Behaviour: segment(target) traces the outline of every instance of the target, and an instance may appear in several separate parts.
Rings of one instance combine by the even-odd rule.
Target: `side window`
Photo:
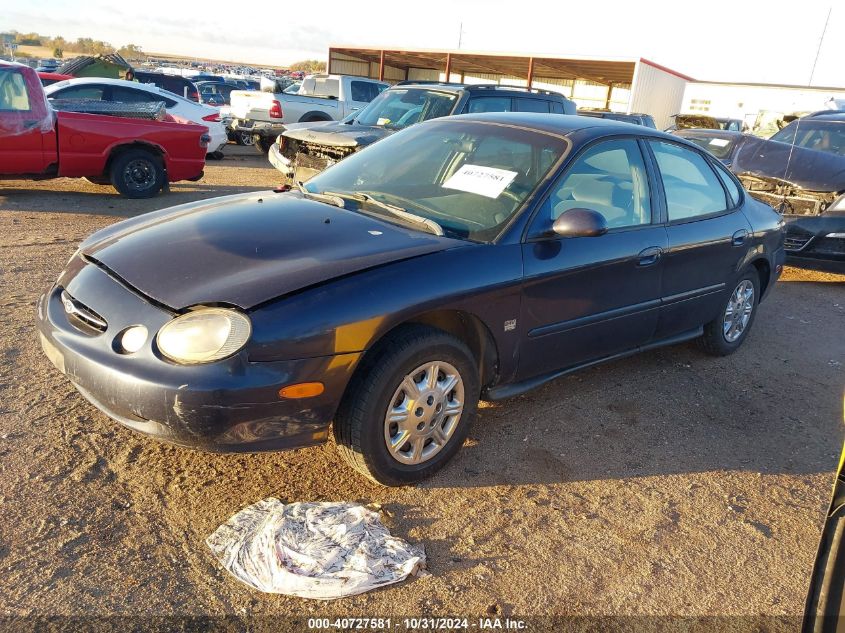
[[[114,101],[128,103],[150,103],[157,100],[154,95],[142,90],[136,90],[129,88],[114,86],[112,89],[112,100]]]
[[[372,101],[379,93],[378,85],[369,82],[357,81],[351,81],[351,98],[353,101],[366,102]]]
[[[672,143],[649,141],[657,162],[665,191],[669,221],[688,219],[726,210],[728,206],[724,190],[718,178],[704,157],[696,152]]]
[[[510,112],[512,109],[510,97],[475,97],[470,99],[467,112],[472,113],[499,112]]]
[[[52,98],[78,100],[103,100],[104,87],[101,85],[85,85],[70,87],[56,92],[51,95]]]
[[[716,170],[725,187],[728,192],[731,202],[730,206],[733,207],[737,205],[740,200],[740,190],[734,179],[729,174],[727,170],[722,165],[717,163],[716,165],[717,169]]]
[[[550,102],[551,113],[564,114],[565,112],[563,105],[559,102]]]
[[[521,98],[516,98],[516,109],[520,112],[526,112],[549,113],[549,105],[548,101],[539,99]]]
[[[31,106],[25,80],[22,73],[13,71],[2,71],[0,74],[0,110],[5,111],[22,112],[31,111]]]
[[[543,222],[553,221],[572,208],[589,208],[603,215],[609,228],[631,227],[651,223],[651,208],[647,174],[642,154],[635,139],[623,139],[602,142],[590,148],[573,163],[562,178],[555,186],[545,206],[549,214]]]

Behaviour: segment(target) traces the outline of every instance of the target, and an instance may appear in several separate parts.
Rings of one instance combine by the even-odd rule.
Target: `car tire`
[[[248,132],[235,132],[235,140],[238,145],[247,146],[251,146],[255,144],[254,138],[252,133]]]
[[[477,364],[471,352],[462,341],[440,330],[423,326],[406,326],[390,335],[366,356],[349,385],[334,420],[334,436],[340,452],[352,467],[377,483],[388,486],[414,484],[432,475],[457,453],[464,441],[475,416],[480,390]],[[388,441],[393,443],[394,449],[388,448]],[[449,411],[457,411],[457,415],[449,415]],[[394,419],[387,419],[392,410]],[[405,437],[409,438],[402,444],[398,443]]]
[[[253,135],[253,145],[256,150],[260,153],[264,155],[268,154],[270,149],[274,142],[274,139],[265,138],[258,135]]]
[[[223,159],[224,155],[222,151],[215,151],[207,154],[207,159],[218,161]]]
[[[111,162],[110,175],[110,181],[113,187],[124,197],[136,199],[150,198],[158,194],[165,184],[165,170],[161,158],[149,151],[138,149],[131,149],[120,154]]]
[[[699,341],[700,347],[707,353],[714,356],[725,356],[733,353],[740,347],[748,335],[755,318],[760,296],[760,284],[759,275],[756,269],[751,268],[744,271],[737,279],[734,284],[733,289],[721,306],[719,314],[715,319],[704,326],[704,332]]]

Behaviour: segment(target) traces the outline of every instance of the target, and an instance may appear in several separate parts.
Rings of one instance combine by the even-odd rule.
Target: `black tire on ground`
[[[141,149],[131,149],[120,154],[112,161],[110,171],[110,180],[113,187],[123,196],[135,199],[149,198],[157,195],[164,185],[166,177],[164,166],[159,156],[147,150]]]
[[[471,352],[462,341],[440,330],[420,325],[410,325],[398,329],[367,354],[350,382],[334,420],[334,436],[340,452],[351,466],[375,482],[389,486],[398,486],[416,483],[432,475],[454,456],[463,444],[475,416],[480,390],[477,364]],[[428,459],[418,464],[406,464],[393,457],[387,447],[385,436],[385,417],[394,395],[405,377],[416,368],[431,361],[447,363],[456,369],[463,383],[463,409],[452,434],[439,451]]]
[[[253,135],[254,146],[256,150],[260,153],[265,155],[268,154],[271,147],[274,143],[274,139],[262,137],[258,135]]]
[[[225,157],[222,151],[216,151],[207,154],[207,159],[216,160],[221,160]]]
[[[715,356],[725,356],[733,353],[740,347],[748,335],[755,319],[760,298],[760,281],[758,272],[755,268],[751,267],[742,272],[735,280],[729,294],[721,306],[719,314],[715,319],[704,326],[704,333],[698,340],[701,348],[708,354]],[[729,304],[735,305],[734,299],[738,289],[744,284],[750,283],[753,290],[753,296],[751,300],[751,311],[747,323],[735,340],[729,340],[726,335],[724,327]]]

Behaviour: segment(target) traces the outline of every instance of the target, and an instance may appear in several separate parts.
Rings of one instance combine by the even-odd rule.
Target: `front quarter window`
[[[348,157],[307,182],[306,189],[312,192],[364,193],[379,201],[399,206],[414,214],[437,222],[449,236],[476,241],[489,241],[496,238],[507,223],[521,208],[523,203],[567,151],[568,143],[561,137],[541,132],[470,121],[431,121],[405,130]],[[370,212],[362,202],[360,211]]]

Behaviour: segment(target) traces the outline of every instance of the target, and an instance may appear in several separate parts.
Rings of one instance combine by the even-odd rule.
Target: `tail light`
[[[271,107],[269,110],[269,116],[272,118],[283,118],[283,113],[282,109],[281,104],[278,100],[273,100]]]
[[[219,112],[217,112],[208,115],[202,118],[203,121],[212,122],[219,122],[221,121],[220,117]]]
[[[200,137],[200,147],[204,148],[208,147],[211,141],[211,136],[208,134],[202,134]]]

